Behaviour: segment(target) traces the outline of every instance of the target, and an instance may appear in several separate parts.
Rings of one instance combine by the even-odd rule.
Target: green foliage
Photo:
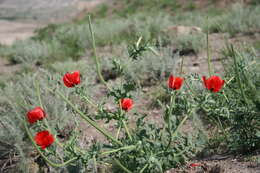
[[[173,55],[170,48],[161,48],[160,53],[162,54],[159,56],[155,55],[152,51],[144,52],[142,56],[140,56],[138,60],[129,60],[124,62],[126,67],[124,72],[125,76],[124,76],[126,80],[134,81],[138,86],[151,86],[158,82],[163,80],[174,70],[175,70],[176,63],[178,60],[178,56]]]
[[[143,11],[151,13],[163,10],[166,10],[173,11],[181,7],[181,5],[175,0],[141,0],[143,1],[135,0],[124,0],[118,4],[124,8],[114,9],[114,11],[115,13],[121,16],[125,16],[124,17],[129,15],[134,14],[140,11]]]
[[[187,137],[179,135],[173,139],[178,142],[172,144],[169,150],[165,150],[167,146],[168,137],[162,134],[162,129],[157,127],[157,125],[153,124],[149,124],[145,123],[144,117],[140,117],[137,121],[137,127],[134,132],[134,141],[138,142],[135,150],[131,151],[126,151],[118,153],[115,157],[119,159],[119,161],[131,171],[134,172],[139,172],[142,170],[147,173],[158,172],[163,172],[170,169],[170,168],[175,167],[182,164],[190,157],[194,155],[195,149],[197,146],[194,142],[195,139],[190,136]],[[116,164],[113,168],[114,172],[122,172]]]
[[[240,4],[236,4],[228,11],[222,15],[218,16],[215,17],[209,20],[209,31],[212,32],[227,32],[233,35],[240,32],[253,32],[257,30],[260,26],[260,24],[259,20],[257,20],[260,16],[259,12],[260,8],[259,6],[253,6],[245,7]]]
[[[260,141],[259,134],[259,127],[260,123],[259,114],[260,97],[259,92],[259,62],[257,59],[257,55],[250,49],[243,51],[239,51],[230,46],[223,52],[224,57],[227,58],[225,76],[226,81],[225,88],[220,92],[216,93],[198,92],[197,100],[201,109],[207,116],[212,123],[217,125],[223,133],[221,139],[228,147],[230,151],[237,152],[247,153],[259,148]]]
[[[178,96],[175,102],[165,103],[166,105],[162,108],[164,111],[163,120],[164,118],[163,128],[158,124],[147,123],[146,119],[148,115],[141,115],[137,114],[137,118],[135,128],[131,131],[132,137],[130,140],[126,135],[119,140],[125,145],[135,145],[134,149],[128,150],[124,150],[113,153],[109,156],[118,159],[121,166],[117,163],[113,163],[113,172],[122,172],[122,165],[128,170],[134,172],[165,172],[165,171],[182,164],[190,157],[194,155],[198,149],[202,147],[202,137],[197,133],[184,134],[180,129],[187,118],[192,118],[194,106],[183,101]],[[108,119],[107,124],[111,119],[119,120],[120,116],[113,117],[108,114],[102,117]],[[175,92],[177,93],[175,94],[183,98],[186,96],[180,96],[184,93]],[[167,94],[171,95],[171,101],[174,97],[169,90]],[[126,112],[122,118],[128,120]],[[116,127],[120,129],[120,124]],[[182,105],[182,108],[177,106]],[[120,115],[120,112],[116,113]],[[104,115],[101,111],[100,113]]]
[[[1,129],[0,134],[0,140],[8,144],[11,144],[14,148],[15,153],[19,154],[20,158],[16,169],[27,173],[30,166],[30,160],[33,159],[31,155],[33,152],[33,148],[28,143],[28,138],[26,134],[23,126],[22,121],[26,119],[26,115],[27,111],[35,107],[40,105],[38,98],[36,94],[35,85],[35,80],[37,80],[42,88],[41,92],[41,96],[43,104],[47,114],[49,123],[51,128],[55,129],[55,135],[59,135],[63,136],[65,131],[73,130],[74,123],[73,125],[72,121],[73,117],[69,116],[70,112],[67,108],[66,104],[60,101],[60,99],[56,98],[50,93],[45,89],[48,87],[53,86],[53,81],[59,80],[60,76],[50,76],[46,71],[41,71],[36,75],[22,75],[18,81],[6,83],[4,88],[0,90],[1,94],[0,105],[1,103],[0,116],[0,125]],[[69,96],[69,91],[63,91]],[[65,89],[63,86],[59,89]]]
[[[260,119],[259,115],[260,107],[260,97],[259,88],[260,90],[259,82],[260,84],[259,75],[259,59],[257,59],[257,56],[254,51],[250,50],[250,49],[243,52],[235,50],[231,45],[230,47],[228,47],[225,55],[231,58],[231,62],[228,69],[227,75],[231,80],[227,86],[230,90],[227,93],[227,97],[231,99],[229,100],[230,110],[230,131],[231,139],[230,148],[236,151],[249,152],[260,147],[260,140],[259,136],[260,130]]]
[[[258,0],[251,0],[250,3],[250,4],[255,5],[260,5],[260,1]]]
[[[98,9],[96,13],[95,14],[96,17],[101,17],[102,18],[106,17],[106,16],[108,13],[109,8],[108,5],[104,4],[100,5],[98,8],[97,6]]]

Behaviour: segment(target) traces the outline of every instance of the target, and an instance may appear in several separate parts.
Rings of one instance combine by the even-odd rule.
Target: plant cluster
[[[84,90],[84,86],[80,86],[81,82],[80,71],[75,71],[64,75],[62,79],[65,86],[74,90],[70,94],[76,94],[79,99],[84,99],[89,105],[95,109],[94,116],[87,116],[85,111],[76,104],[72,102],[70,98],[59,91],[59,87],[44,88],[50,92],[60,97],[66,104],[72,113],[80,117],[99,132],[106,137],[107,142],[95,142],[87,148],[81,148],[78,144],[79,135],[77,131],[73,132],[68,141],[61,142],[56,134],[55,129],[50,128],[47,120],[49,115],[43,109],[43,103],[41,99],[39,86],[36,87],[40,106],[28,111],[27,116],[27,120],[30,124],[29,128],[25,118],[22,119],[27,135],[41,156],[50,166],[57,167],[67,167],[70,169],[80,166],[83,171],[89,169],[83,165],[91,165],[92,169],[97,170],[100,164],[111,165],[111,169],[115,172],[163,172],[171,168],[184,163],[187,159],[195,154],[200,144],[200,134],[187,134],[182,132],[181,129],[187,120],[191,118],[195,113],[201,109],[208,110],[210,114],[216,110],[208,109],[207,105],[218,107],[218,97],[225,97],[225,89],[224,84],[230,84],[222,80],[219,76],[211,75],[209,78],[196,76],[198,81],[209,91],[198,97],[193,94],[197,92],[189,84],[193,76],[187,76],[187,80],[181,77],[170,75],[168,79],[168,86],[165,91],[170,96],[170,101],[164,104],[160,104],[164,112],[162,117],[163,121],[162,125],[146,122],[146,115],[136,113],[137,119],[135,125],[129,123],[129,113],[134,106],[134,100],[132,93],[135,89],[135,85],[127,82],[119,88],[115,87],[111,88],[106,82],[101,74],[98,57],[94,54],[97,72],[101,82],[106,86],[108,91],[107,96],[114,98],[114,103],[118,105],[117,109],[113,111],[105,109],[104,103],[98,104],[88,97]],[[105,123],[115,123],[115,136],[104,128],[99,125],[96,120],[105,120]],[[185,84],[190,91],[186,96],[186,100],[182,96],[181,88]],[[90,22],[90,30],[92,34],[93,47],[95,51],[95,41]],[[216,103],[208,103],[210,96]],[[36,131],[34,138],[31,130]],[[236,129],[244,130],[242,127]],[[58,152],[62,148],[62,153]],[[235,133],[240,135],[240,132]],[[59,161],[63,163],[54,162]]]
[[[185,163],[188,159],[196,154],[204,145],[201,129],[195,129],[197,124],[192,124],[193,132],[184,132],[182,128],[200,116],[203,120],[220,130],[221,142],[225,143],[230,151],[248,153],[260,147],[260,123],[259,114],[260,110],[259,79],[259,64],[258,55],[251,49],[241,52],[230,46],[222,53],[226,59],[224,80],[214,73],[211,66],[210,57],[208,57],[209,77],[196,74],[184,75],[181,68],[179,76],[173,76],[173,68],[176,62],[176,56],[172,56],[172,50],[167,48],[158,46],[156,50],[147,40],[154,34],[160,33],[158,27],[150,24],[146,32],[140,33],[149,36],[139,37],[137,42],[128,47],[128,51],[122,59],[105,60],[101,62],[96,54],[95,41],[91,23],[90,25],[91,34],[88,36],[93,39],[87,43],[87,47],[93,47],[93,59],[98,74],[94,74],[91,68],[94,65],[84,61],[74,62],[56,63],[50,66],[52,75],[41,70],[39,76],[24,75],[22,80],[3,86],[0,105],[1,126],[6,127],[0,133],[1,141],[9,141],[3,144],[14,149],[14,153],[19,152],[26,164],[33,153],[32,147],[28,145],[28,140],[33,144],[44,163],[50,165],[53,170],[58,167],[69,172],[76,172],[93,170],[97,172],[104,167],[115,172],[162,172]],[[31,47],[23,47],[23,43],[19,43],[20,51],[12,50],[10,53],[23,62],[30,61],[38,61],[40,56],[44,60],[57,50],[62,52],[61,43],[71,37],[76,38],[65,43],[65,47],[69,47],[82,53],[86,46],[85,39],[82,35],[86,29],[86,23],[70,31],[66,26],[59,28],[54,27],[49,30],[42,30],[40,34],[42,37],[27,41],[31,45],[38,43]],[[139,93],[135,95],[137,89],[164,81],[166,77],[168,81],[167,86],[165,86],[154,100],[161,111],[161,123],[151,123],[147,114],[135,110]],[[105,36],[103,35],[97,38],[98,44],[103,45],[115,41],[113,37],[117,34],[125,34],[125,28],[130,29],[129,34],[124,38],[135,40],[139,34],[140,28],[146,28],[145,24],[140,24],[139,28],[122,22],[122,20],[117,20],[122,27]],[[83,145],[81,121],[83,120],[105,137],[100,140],[93,139],[90,144]],[[91,97],[96,87],[97,81],[105,86],[105,97],[98,100]],[[114,72],[117,80],[111,85],[105,75],[107,69]],[[54,39],[46,41],[58,46],[54,48],[47,45],[42,50],[46,37],[49,33],[54,35]],[[107,34],[99,27],[105,24],[96,23],[95,32]],[[111,110],[106,107],[106,103],[112,103],[117,107]],[[193,163],[191,167],[199,166],[201,164]],[[105,130],[112,125],[114,130]],[[165,19],[165,26],[169,24],[169,20]],[[74,42],[81,47],[74,47]],[[139,16],[138,20],[142,20],[143,16]],[[98,123],[103,121],[104,127]],[[148,24],[155,20],[149,19]],[[187,37],[188,43],[193,42]],[[155,19],[160,21],[162,16]],[[81,74],[88,74],[88,76],[81,76]],[[71,69],[77,70],[70,73]],[[13,94],[14,89],[18,94]]]

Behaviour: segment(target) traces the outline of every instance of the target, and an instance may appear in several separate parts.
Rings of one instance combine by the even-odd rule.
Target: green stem
[[[94,154],[93,158],[93,162],[95,173],[97,173],[98,169],[97,171],[97,164],[96,159]]]
[[[120,132],[121,128],[121,125],[120,125],[117,132],[116,137],[117,140],[119,137]]]
[[[207,30],[206,37],[207,51],[208,66],[209,76],[211,76],[212,75],[211,62],[210,50],[209,41],[209,34],[208,19],[208,15],[207,17]]]
[[[238,81],[239,88],[241,93],[244,100],[248,107],[248,102],[245,94],[243,88],[241,80],[241,76],[239,72],[239,69],[237,60],[236,55],[240,55],[234,50],[233,45],[231,48],[233,52],[233,56],[235,67],[236,74]]]
[[[37,95],[39,103],[41,108],[44,109],[41,98],[40,90],[40,86],[39,82],[35,80],[34,83],[36,90]]]
[[[129,131],[125,121],[123,119],[122,122],[127,134],[131,141],[133,140],[131,135]]]
[[[182,126],[189,116],[190,115],[186,115],[178,126],[175,131],[172,135],[172,138],[175,138],[176,137],[179,130]],[[193,112],[193,111],[192,110],[192,112]]]
[[[183,69],[184,61],[184,56],[182,56],[181,61],[180,73],[180,77],[183,73]]]
[[[185,149],[180,152],[176,154],[174,154],[174,157],[180,156],[184,154],[184,153],[189,151],[190,149],[191,148],[187,147]]]
[[[169,148],[172,141],[172,135],[170,130],[169,132],[170,137],[167,145],[167,146],[164,151],[167,151]]]
[[[115,163],[123,170],[128,173],[133,173],[131,171],[126,168],[126,167],[121,164],[119,160],[115,159]]]
[[[38,152],[41,156],[50,166],[55,167],[63,167],[69,164],[77,159],[76,157],[73,158],[67,161],[60,164],[55,163],[51,161],[44,155],[35,142],[29,129],[27,126],[26,122],[24,120],[23,123],[27,134],[30,140]]]
[[[95,104],[86,96],[82,96],[82,97],[86,102],[87,100],[87,104],[88,103],[94,107],[97,108],[99,106]]]
[[[173,139],[176,137],[179,130],[182,126],[189,116],[190,115],[186,115],[176,129],[174,133],[170,135],[170,141],[167,146],[165,150],[159,153],[157,154],[159,154],[163,153],[167,151],[170,145],[170,143],[172,140]]]
[[[94,59],[95,63],[98,76],[101,82],[110,90],[112,89],[108,86],[108,85],[106,81],[104,79],[101,72],[100,67],[100,62],[97,55],[96,50],[95,39],[93,30],[92,28],[91,17],[89,14],[88,18],[89,24],[89,29],[91,34],[92,44],[93,51],[94,55]]]
[[[224,134],[224,138],[225,136],[226,140],[228,140],[228,136],[225,129],[222,124],[219,118],[219,116],[217,116],[217,118],[219,126],[223,132]]]
[[[184,82],[188,88],[191,92],[189,92],[191,96],[195,97],[196,95],[193,89],[192,87],[191,89],[190,83],[189,85],[189,81],[188,83],[185,79]]]
[[[146,164],[140,171],[140,173],[143,173],[148,166],[150,165],[148,164]]]
[[[83,112],[81,111],[66,98],[61,92],[57,91],[56,91],[59,96],[68,104],[80,115],[80,117],[86,121],[92,126],[105,136],[112,141],[120,145],[122,145],[122,143],[116,139],[111,135],[104,129],[100,127],[99,126],[98,124],[86,116],[85,116]],[[52,90],[49,91],[53,92]]]
[[[40,85],[38,81],[36,79],[34,83],[35,85],[36,91],[39,103],[41,108],[44,109],[44,108],[41,97],[40,89]],[[45,117],[43,120],[43,121],[47,128],[47,130],[53,134],[54,134],[47,120],[46,119]],[[62,148],[63,146],[56,137],[55,135],[55,142]]]
[[[100,154],[103,155],[114,153],[122,150],[131,150],[137,147],[134,145],[129,145],[131,146],[127,146],[112,150],[103,152],[103,153]]]
[[[173,92],[172,91],[170,101],[170,105],[169,114],[167,122],[168,128],[168,132],[170,136],[169,141],[166,148],[165,149],[166,152],[170,146],[171,142],[172,142],[172,138],[171,127],[170,116],[172,116],[172,110],[174,106],[175,102],[175,93]]]

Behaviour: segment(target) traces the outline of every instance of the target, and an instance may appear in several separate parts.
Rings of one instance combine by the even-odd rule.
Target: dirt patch
[[[209,158],[209,160],[199,160],[201,161],[195,160],[187,164],[188,165],[183,168],[179,169],[172,169],[166,172],[169,173],[260,173],[260,163],[259,163],[252,161],[245,161],[244,158],[240,157],[241,158],[237,158],[230,156],[225,157],[223,156],[217,156],[214,158]],[[255,157],[260,157],[259,155]]]
[[[209,34],[210,54],[211,58],[213,67],[215,72],[220,74],[224,72],[222,63],[223,57],[222,52],[225,47],[226,47],[227,43],[233,44],[238,47],[248,46],[253,44],[256,40],[260,40],[260,36],[258,33],[250,35],[242,33],[230,38],[229,39],[228,34],[222,33],[217,33],[213,34]],[[203,51],[196,55],[192,55],[184,56],[184,72],[187,73],[198,73],[200,74],[205,73],[205,75],[208,71],[207,59],[207,55],[206,48],[204,48]],[[206,35],[205,38],[206,40]]]
[[[12,65],[5,59],[0,57],[0,75],[5,74],[10,74],[19,70],[20,66],[18,65]]]
[[[12,45],[16,40],[23,40],[33,36],[35,28],[36,29],[42,27],[42,25],[41,24],[29,23],[23,23],[12,21],[0,20],[0,44],[8,45]]]
[[[77,4],[77,8],[80,10],[87,10],[87,9],[89,10],[94,8],[102,3],[106,2],[106,0],[93,0],[95,1],[91,0],[93,1],[79,1]]]

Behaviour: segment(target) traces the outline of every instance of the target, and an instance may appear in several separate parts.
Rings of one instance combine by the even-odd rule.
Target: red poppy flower
[[[132,108],[133,104],[133,100],[129,98],[124,98],[120,100],[122,109],[126,111],[128,111]]]
[[[199,163],[192,163],[191,162],[190,167],[197,167],[202,165]]]
[[[32,124],[39,120],[41,120],[46,117],[46,114],[44,110],[40,107],[35,107],[34,109],[30,110],[27,114],[27,118],[28,122]]]
[[[50,132],[46,130],[44,131],[38,132],[34,138],[35,141],[37,145],[38,145],[43,149],[44,149],[52,144],[54,141],[55,140],[52,134],[48,133]]]
[[[78,71],[77,71],[70,73],[66,73],[63,77],[63,81],[65,85],[66,86],[70,88],[76,86],[74,85],[78,85],[80,82],[80,72]]]
[[[179,77],[175,77],[172,75],[171,74],[168,80],[168,87],[174,90],[179,90],[181,87],[183,83],[183,78]]]
[[[207,88],[207,89],[213,92],[216,92],[220,91],[223,86],[225,81],[220,78],[221,77],[216,76],[212,76],[209,78],[207,80],[205,76],[202,77],[205,87]]]

